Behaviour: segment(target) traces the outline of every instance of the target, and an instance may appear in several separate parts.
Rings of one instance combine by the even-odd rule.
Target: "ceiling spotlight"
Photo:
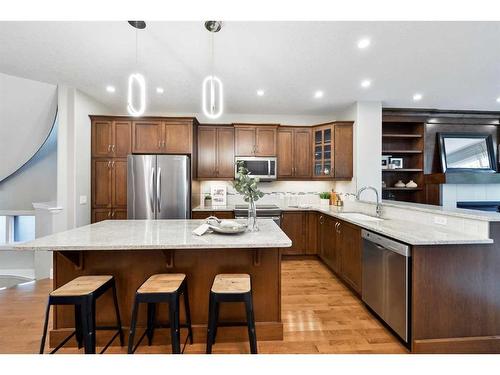
[[[419,101],[423,98],[422,94],[417,93],[413,95],[413,100],[415,101]]]
[[[256,92],[258,96],[263,96],[265,92],[263,91],[265,90],[260,89],[258,90],[256,91],[258,92]]]
[[[107,86],[106,87],[106,91],[110,93],[114,93],[116,90],[114,86],[109,85]]]
[[[366,38],[362,38],[364,39],[359,40],[357,45],[359,49],[364,49],[368,47],[371,43],[370,39]]]
[[[499,104],[500,102],[500,98],[499,96],[496,100]]]
[[[158,87],[157,86],[156,91],[158,94],[162,94],[164,93],[164,89],[162,87]]]
[[[324,92],[320,90],[319,90],[314,93],[314,97],[318,99],[318,98],[322,98],[324,96]]]
[[[361,86],[364,88],[367,88],[371,86],[371,81],[367,79],[368,80],[364,80],[361,82]]]
[[[146,25],[145,21],[128,21],[129,24],[133,27],[137,29],[145,29],[146,27]]]

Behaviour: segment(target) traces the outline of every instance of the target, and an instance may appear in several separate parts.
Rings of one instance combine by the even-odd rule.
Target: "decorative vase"
[[[399,180],[394,186],[398,188],[403,188],[407,186],[401,181],[403,180]]]
[[[407,188],[416,188],[418,185],[412,180],[410,180],[406,185]]]
[[[259,230],[257,220],[256,205],[254,200],[253,199],[249,199],[248,203],[249,203],[248,213],[247,226],[247,231],[252,232],[260,231]]]
[[[329,206],[330,204],[330,199],[320,199],[320,205],[323,206]]]

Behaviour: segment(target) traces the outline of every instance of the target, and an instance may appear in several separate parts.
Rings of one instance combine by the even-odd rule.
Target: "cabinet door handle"
[[[115,161],[112,161],[112,163],[111,167],[114,168],[115,164]]]
[[[115,211],[113,211],[111,215],[111,217],[113,217],[114,219],[115,215]]]
[[[115,146],[113,143],[112,147],[112,151],[114,154],[115,150]]]
[[[320,215],[319,220],[320,224],[323,224],[324,223],[324,219],[323,215]]]
[[[111,216],[111,211],[108,211],[108,215],[107,215],[109,219]]]
[[[158,148],[161,148],[162,147],[162,143],[160,139],[158,142]]]
[[[111,150],[111,146],[112,145],[108,144],[108,154]]]
[[[111,161],[110,162],[109,160],[107,165],[109,170],[111,167]]]

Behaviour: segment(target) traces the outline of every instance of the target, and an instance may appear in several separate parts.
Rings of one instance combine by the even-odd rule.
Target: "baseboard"
[[[413,340],[412,353],[443,354],[465,354],[496,353],[500,353],[500,336],[480,336],[478,337],[467,337],[449,338],[437,339]]]

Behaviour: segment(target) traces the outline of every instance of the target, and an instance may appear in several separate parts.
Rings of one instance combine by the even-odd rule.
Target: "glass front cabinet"
[[[330,178],[334,177],[333,164],[334,166],[333,154],[334,140],[333,123],[315,128],[314,133],[314,159],[313,176],[316,178]]]

